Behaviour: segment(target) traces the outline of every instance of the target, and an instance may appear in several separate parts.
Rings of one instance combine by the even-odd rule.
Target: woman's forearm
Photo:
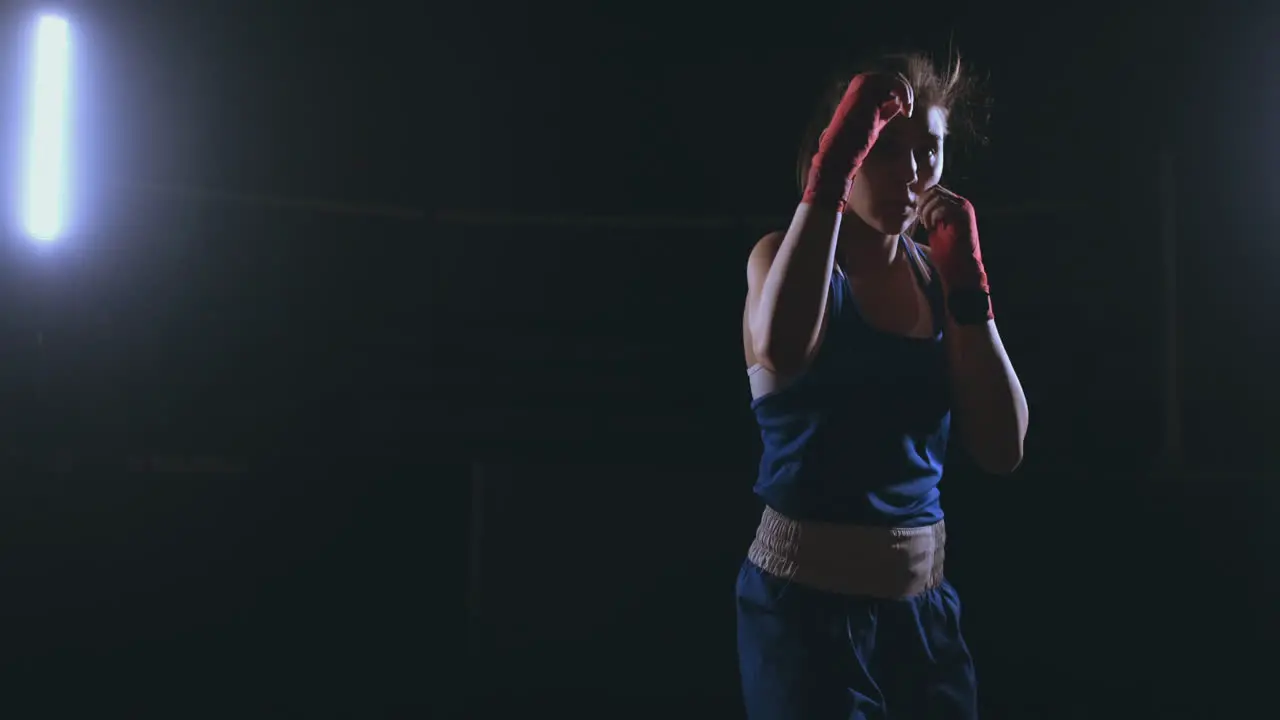
[[[991,473],[1006,474],[1015,470],[1022,460],[1024,441],[1028,425],[1028,406],[1022,387],[1000,338],[995,322],[991,320],[983,324],[963,325],[950,321],[945,332],[951,373],[953,403],[960,439],[981,468]]]

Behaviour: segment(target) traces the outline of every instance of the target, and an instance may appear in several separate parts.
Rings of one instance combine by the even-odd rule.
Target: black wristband
[[[950,293],[948,299],[948,312],[958,325],[982,325],[991,319],[991,307],[989,294],[981,289],[957,290]]]

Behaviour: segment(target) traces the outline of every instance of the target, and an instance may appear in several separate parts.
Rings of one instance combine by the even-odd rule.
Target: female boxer
[[[750,255],[743,327],[744,352],[764,449],[755,490],[767,507],[736,586],[740,668],[750,720],[878,718],[943,720],[976,717],[976,684],[972,659],[960,632],[958,596],[943,574],[945,532],[938,490],[955,416],[956,441],[988,472],[1009,473],[1020,463],[1028,419],[1026,400],[995,325],[973,205],[941,185],[950,120],[963,108],[968,82],[957,61],[941,71],[925,56],[886,56],[836,89],[824,131],[807,146],[802,198],[788,229],[763,236]],[[918,222],[929,232],[927,249],[904,234]]]

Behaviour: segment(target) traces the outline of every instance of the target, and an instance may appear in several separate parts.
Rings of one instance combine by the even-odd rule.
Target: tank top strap
[[[831,300],[831,314],[833,318],[841,316],[849,299],[845,294],[852,291],[845,271],[836,263],[833,267],[829,283],[829,296]]]
[[[929,257],[914,240],[903,234],[900,238],[901,246],[909,255],[916,278],[925,294],[934,318],[935,331],[939,332],[943,329],[946,310],[944,293],[936,268]]]

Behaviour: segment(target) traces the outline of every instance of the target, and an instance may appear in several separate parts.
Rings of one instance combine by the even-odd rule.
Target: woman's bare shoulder
[[[774,231],[766,234],[755,243],[748,258],[748,274],[752,275],[762,271],[767,273],[785,237],[785,231]]]

